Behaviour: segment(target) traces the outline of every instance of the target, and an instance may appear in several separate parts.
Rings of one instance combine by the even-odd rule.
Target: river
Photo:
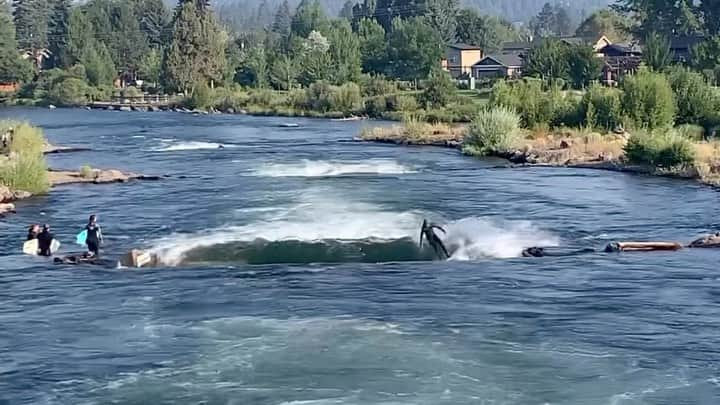
[[[162,181],[56,187],[49,195],[17,203],[19,212],[0,221],[0,404],[260,404],[264,405],[389,404],[455,405],[460,404],[610,404],[720,404],[720,276],[717,250],[624,254],[593,253],[561,258],[520,258],[521,248],[534,245],[602,248],[612,240],[689,240],[720,227],[717,192],[691,182],[599,171],[550,168],[502,168],[503,161],[467,159],[453,150],[347,142],[364,126],[377,123],[220,115],[196,116],[173,113],[130,113],[80,110],[4,109],[0,117],[26,119],[41,127],[54,144],[88,147],[93,151],[48,156],[51,167],[76,169],[83,165],[170,176]],[[153,249],[169,264],[161,269],[127,270],[56,266],[43,259],[18,254],[29,222],[51,223],[65,251],[78,250],[73,241],[91,213],[97,213],[107,239],[103,254],[112,258],[134,248]],[[435,261],[415,246],[423,217],[444,225],[454,254],[450,261]]]

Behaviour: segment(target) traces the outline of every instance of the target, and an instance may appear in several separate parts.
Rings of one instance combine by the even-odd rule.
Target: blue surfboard
[[[76,235],[76,243],[79,245],[84,245],[86,244],[87,234],[87,230],[83,230],[83,231]]]

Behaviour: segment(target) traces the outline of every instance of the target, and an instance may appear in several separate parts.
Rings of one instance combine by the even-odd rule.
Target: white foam
[[[559,245],[559,239],[550,233],[542,230],[529,221],[516,221],[498,220],[480,217],[470,217],[448,224],[445,228],[447,234],[444,239],[441,232],[435,231],[444,240],[447,247],[452,253],[451,260],[474,260],[484,257],[511,258],[520,256],[524,248],[534,246],[555,246]]]
[[[318,161],[308,160],[304,160],[300,163],[278,163],[265,165],[255,171],[254,174],[259,176],[276,177],[313,177],[336,176],[350,174],[404,174],[417,172],[414,168],[401,164],[395,160],[377,159],[372,159],[364,161],[328,161],[322,160]]]
[[[173,151],[205,150],[210,149],[219,149],[221,145],[226,148],[230,148],[235,147],[235,145],[227,144],[223,144],[211,142],[195,141],[189,141],[187,142],[180,142],[169,145],[156,149],[158,151],[168,152]]]
[[[393,211],[371,204],[333,199],[309,192],[298,203],[282,210],[265,212],[257,221],[244,225],[229,224],[223,227],[189,234],[175,234],[163,239],[152,249],[166,265],[174,266],[182,262],[186,253],[197,248],[236,242],[299,240],[310,242],[324,240],[348,241],[371,240],[394,240],[408,238],[418,243],[420,225],[427,214],[419,211]],[[486,257],[503,258],[519,257],[524,248],[534,246],[558,246],[558,238],[527,221],[508,221],[477,217],[470,217],[444,225],[447,235],[439,234],[452,254],[451,260],[475,260]]]

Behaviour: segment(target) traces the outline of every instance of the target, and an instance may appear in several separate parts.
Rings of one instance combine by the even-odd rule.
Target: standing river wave
[[[690,182],[591,170],[552,168],[503,168],[503,161],[465,158],[453,150],[349,142],[363,126],[377,123],[219,115],[212,116],[72,110],[0,109],[2,118],[25,119],[43,128],[51,143],[92,149],[48,156],[51,168],[76,169],[84,165],[168,177],[156,182],[57,186],[50,194],[17,203],[18,213],[0,220],[0,260],[0,404],[260,404],[264,405],[405,404],[604,404],[720,404],[720,277],[717,250],[622,254],[592,253],[567,257],[521,258],[522,249],[533,245],[596,249],[616,240],[666,240],[687,242],[704,233],[720,229],[717,191]],[[114,258],[134,248],[151,250],[163,259],[162,268],[125,270],[53,265],[45,259],[20,254],[28,223],[51,223],[64,253],[78,249],[73,240],[91,213],[97,213],[106,239],[103,254]],[[429,251],[418,247],[420,225],[425,218],[445,227],[443,238],[454,255],[447,261],[433,261]]]

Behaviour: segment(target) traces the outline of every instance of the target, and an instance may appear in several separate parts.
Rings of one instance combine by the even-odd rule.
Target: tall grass
[[[43,153],[45,139],[40,129],[33,127],[26,123],[11,121],[0,121],[0,134],[5,134],[12,128],[12,141],[9,147],[9,156],[5,158],[0,157],[0,183],[14,190],[21,190],[36,194],[46,192],[50,186],[47,175],[47,167]]]

